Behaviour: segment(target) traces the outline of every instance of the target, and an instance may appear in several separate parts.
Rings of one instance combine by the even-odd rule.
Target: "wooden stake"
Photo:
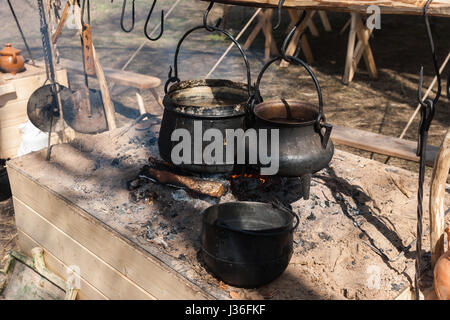
[[[104,73],[96,52],[94,45],[92,45],[92,49],[95,66],[96,73],[99,83],[103,102],[108,126],[109,131],[116,129],[115,111],[113,102],[110,97],[109,91]]]
[[[445,193],[446,181],[449,173],[450,165],[450,129],[448,129],[436,158],[432,176],[430,192],[429,210],[430,218],[431,263],[433,267],[438,259],[444,252],[444,240],[445,218]]]
[[[346,84],[350,83],[353,78],[354,72],[353,58],[356,38],[356,33],[357,13],[352,12],[351,15],[351,19],[349,35],[348,41],[346,61],[344,74],[343,79],[343,83]]]

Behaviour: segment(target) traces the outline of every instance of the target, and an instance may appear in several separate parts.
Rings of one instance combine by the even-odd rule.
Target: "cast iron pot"
[[[280,205],[254,202],[229,202],[210,206],[203,213],[201,241],[202,247],[202,255],[206,265],[217,277],[226,283],[234,286],[249,288],[261,286],[272,281],[282,274],[288,265],[293,252],[293,232],[298,225],[299,219],[297,215]],[[296,222],[293,227],[294,217]]]
[[[239,44],[228,32],[212,26],[198,26],[186,32],[177,45],[174,62],[175,74],[172,78],[171,72],[165,85],[164,110],[158,142],[160,155],[165,160],[185,170],[202,173],[228,173],[234,170],[234,163],[226,163],[225,159],[218,163],[208,163],[201,157],[206,146],[210,144],[210,141],[203,142],[203,138],[194,131],[194,122],[201,122],[202,133],[211,128],[218,129],[225,138],[227,129],[243,129],[247,107],[251,94],[251,80],[248,60]],[[247,69],[247,84],[240,83],[228,80],[214,79],[180,81],[178,77],[177,59],[182,41],[191,33],[199,29],[205,29],[209,31],[218,31],[224,34],[239,48]],[[191,154],[189,163],[173,163],[171,154],[173,149],[180,141],[171,141],[172,133],[177,129],[186,129],[191,135]],[[223,155],[225,155],[226,143],[223,143]],[[168,85],[172,82],[176,83],[168,89]],[[199,145],[195,148],[194,137]]]
[[[307,64],[298,58],[289,56],[290,62],[294,62],[302,65],[313,79],[318,95],[318,107],[310,103],[294,100],[287,100],[263,102],[260,94],[259,87],[263,74],[268,67],[273,63],[282,59],[281,55],[268,62],[263,68],[258,77],[255,87],[256,97],[255,99],[258,103],[252,108],[254,117],[251,122],[251,126],[257,129],[279,129],[279,170],[277,175],[281,176],[298,177],[312,174],[327,166],[331,160],[334,152],[334,146],[330,138],[332,126],[326,123],[323,111],[323,101],[320,87],[314,74]],[[270,150],[271,142],[269,139],[269,145],[268,150]]]

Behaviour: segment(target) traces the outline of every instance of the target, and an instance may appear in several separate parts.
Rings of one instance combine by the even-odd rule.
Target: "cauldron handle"
[[[322,146],[326,148],[331,133],[332,127],[330,124],[325,123],[325,116],[323,110],[323,100],[322,95],[321,88],[315,75],[311,69],[304,61],[297,57],[293,56],[284,56],[284,57],[280,55],[270,60],[264,65],[257,78],[255,86],[254,85],[255,95],[251,102],[250,101],[251,114],[253,114],[253,109],[255,102],[260,104],[263,100],[259,89],[261,80],[263,75],[270,65],[279,60],[284,59],[292,63],[293,62],[300,65],[304,67],[311,77],[315,85],[318,96],[318,101],[319,109],[318,116],[315,123],[316,130],[321,134],[322,138]],[[325,132],[323,135],[321,128],[325,128]]]
[[[221,29],[216,26],[204,24],[200,26],[195,27],[187,31],[179,41],[177,45],[174,60],[174,76],[172,76],[172,67],[170,67],[168,79],[165,84],[164,90],[167,95],[169,84],[173,82],[179,82],[180,80],[178,77],[178,57],[182,42],[183,42],[188,35],[195,31],[200,29],[204,29],[210,32],[218,31],[222,33],[234,43],[239,50],[244,60],[246,68],[247,76],[247,89],[250,102],[252,96],[251,91],[251,79],[250,68],[248,60],[241,46],[231,34],[225,30]]]

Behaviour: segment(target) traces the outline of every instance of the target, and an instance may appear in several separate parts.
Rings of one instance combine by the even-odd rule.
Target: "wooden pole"
[[[92,45],[92,49],[95,66],[96,73],[99,83],[103,102],[109,131],[116,129],[115,111],[113,102],[110,97],[109,91],[104,73],[101,65],[95,50],[94,45]]]
[[[445,217],[445,188],[450,166],[450,129],[448,129],[436,158],[431,181],[429,208],[430,220],[431,262],[433,267],[444,251],[444,233],[445,225],[444,221]]]

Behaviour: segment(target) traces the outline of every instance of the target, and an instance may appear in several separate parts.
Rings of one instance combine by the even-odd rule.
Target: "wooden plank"
[[[420,160],[416,155],[417,142],[383,135],[370,132],[358,129],[335,125],[334,124],[331,136],[334,142],[344,145],[359,149],[399,158],[418,162]],[[428,166],[433,166],[438,150],[436,146],[427,145],[426,162]]]
[[[158,299],[211,299],[212,297],[178,273],[164,264],[158,259],[129,240],[123,237],[100,221],[95,218],[60,195],[40,184],[9,162],[7,167],[13,195],[48,220],[53,224],[107,263],[136,283]]]
[[[334,11],[366,13],[369,6],[376,5],[381,8],[381,14],[398,14],[419,15],[423,15],[423,10],[426,0],[391,0],[387,1],[383,0],[286,0],[282,7],[292,8]],[[279,0],[218,0],[214,2],[232,5],[236,5],[256,7],[277,7]],[[433,0],[429,7],[429,15],[434,16],[439,16],[450,17],[450,4],[448,0]],[[211,0],[203,0],[208,2]]]
[[[80,290],[77,295],[77,300],[107,300],[109,299],[105,296],[81,276],[79,277],[80,283]],[[44,257],[46,266],[49,270],[57,275],[67,281],[68,274],[66,270],[69,270],[68,266],[62,262],[47,250],[44,249]],[[18,235],[18,245],[22,253],[31,256],[31,250],[36,247],[42,247],[42,245],[33,239],[23,231],[19,228],[17,229]]]
[[[17,227],[27,233],[31,238],[36,240],[45,249],[67,265],[76,265],[80,270],[80,275],[99,290],[102,294],[111,299],[154,299],[154,297],[141,288],[115,269],[106,263],[79,243],[29,207],[17,198],[13,197],[15,217]]]
[[[142,89],[157,88],[161,83],[161,79],[151,76],[136,73],[108,68],[103,68],[104,73],[107,80],[126,86]],[[83,73],[83,68],[82,63],[66,59],[60,58],[60,65],[70,71],[81,74]]]
[[[446,183],[450,167],[450,129],[448,129],[438,153],[436,157],[436,160],[433,171],[430,189],[429,211],[430,219],[431,262],[433,267],[439,258],[445,251],[444,247],[445,211],[445,195]]]

